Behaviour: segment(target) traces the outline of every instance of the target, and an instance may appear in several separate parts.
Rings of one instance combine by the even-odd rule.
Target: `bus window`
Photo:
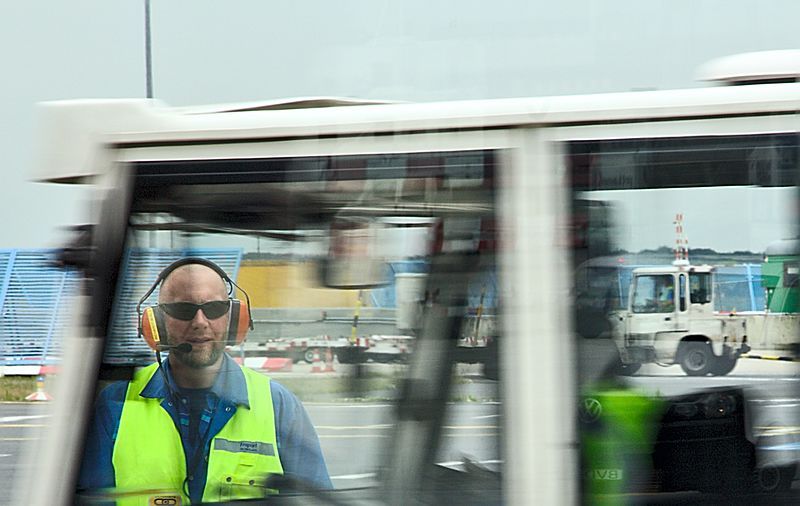
[[[769,429],[770,418],[776,416],[793,428],[798,419],[783,399],[750,380],[748,375],[766,375],[785,392],[796,390],[789,381],[794,368],[739,358],[755,347],[790,355],[800,336],[781,319],[795,320],[796,314],[778,317],[762,310],[769,305],[767,295],[781,289],[781,279],[793,280],[793,241],[778,241],[796,233],[796,175],[799,165],[796,134],[765,134],[586,140],[569,143],[567,161],[572,173],[573,201],[597,201],[608,210],[605,221],[580,232],[583,241],[572,241],[573,257],[584,266],[599,264],[611,257],[623,258],[635,281],[630,284],[630,310],[583,312],[580,298],[576,303],[576,329],[591,327],[586,318],[594,318],[606,328],[607,354],[600,355],[597,340],[578,339],[578,379],[582,405],[580,423],[584,502],[602,505],[607,498],[657,497],[660,492],[697,491],[750,496],[760,499],[790,489],[797,466],[788,435]],[[614,285],[595,269],[578,268],[575,280],[577,294],[594,284]],[[601,355],[617,363],[592,377],[585,374],[586,368]],[[573,204],[571,224],[585,215],[585,205]],[[714,381],[715,376],[732,375],[724,387]],[[720,437],[730,441],[730,446],[719,447]],[[767,487],[766,474],[775,476]]]
[[[109,336],[104,355],[101,381],[78,482],[78,497],[217,502],[298,493],[356,497],[375,482],[388,457],[408,451],[435,470],[417,485],[447,496],[478,493],[496,502],[501,481],[497,341],[501,340],[494,254],[494,191],[491,184],[497,153],[483,151],[260,160],[249,164],[219,160],[173,164],[145,161],[134,167],[133,194]],[[268,420],[275,432],[263,433],[248,417]],[[159,441],[160,451],[138,452],[147,441]],[[297,167],[316,167],[306,182]],[[244,457],[253,461],[253,468],[235,465]],[[419,490],[398,490],[396,494],[417,496]],[[398,444],[409,437],[417,441],[413,447]]]

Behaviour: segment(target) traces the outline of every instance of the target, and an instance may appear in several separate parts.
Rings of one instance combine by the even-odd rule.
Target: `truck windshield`
[[[78,486],[80,497],[167,497],[212,502],[263,497],[277,493],[364,494],[393,459],[411,459],[432,470],[414,481],[416,486],[435,481],[437,494],[479,493],[496,500],[500,485],[497,362],[494,356],[498,325],[496,274],[493,257],[493,152],[263,160],[244,171],[237,165],[238,183],[222,162],[167,167],[144,164],[137,167],[132,206],[103,368],[108,381],[101,381]],[[225,422],[233,416],[247,426],[246,402],[252,410],[265,409],[274,431],[261,436],[255,427],[234,434]],[[160,423],[145,430],[167,445],[179,445],[184,452],[154,452],[155,461],[134,449],[150,438],[139,428],[154,413]],[[262,461],[255,476],[243,466],[230,466],[230,458]],[[187,469],[185,475],[157,472],[161,459],[176,464],[169,469]],[[192,458],[204,447],[211,449],[207,460]],[[415,439],[416,445],[397,444],[401,437]],[[421,403],[432,406],[406,418]],[[212,379],[194,383],[198,371]],[[140,480],[142,468],[155,470]]]
[[[632,302],[632,308],[635,313],[658,313],[673,312],[675,309],[675,302],[674,298],[675,292],[673,275],[640,275],[635,277],[635,287]]]

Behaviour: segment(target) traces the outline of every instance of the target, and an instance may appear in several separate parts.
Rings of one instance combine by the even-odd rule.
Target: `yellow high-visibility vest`
[[[161,399],[140,397],[140,394],[157,371],[158,365],[154,364],[137,372],[127,389],[117,437],[113,449],[112,461],[115,474],[117,503],[121,505],[185,505],[190,503],[183,490],[183,484],[186,477],[186,460],[179,433],[171,417],[161,405]],[[264,497],[269,491],[263,486],[271,474],[283,474],[278,451],[269,378],[246,368],[242,368],[245,377],[250,408],[239,406],[233,416],[211,441],[208,459],[208,472],[202,500],[210,502]]]

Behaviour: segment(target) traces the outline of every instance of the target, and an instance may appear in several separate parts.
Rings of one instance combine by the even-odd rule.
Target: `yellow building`
[[[239,269],[237,283],[249,294],[252,308],[273,308],[286,307],[301,308],[340,307],[355,307],[359,291],[332,289],[322,287],[317,274],[318,266],[315,262],[291,262],[275,260],[244,260]]]

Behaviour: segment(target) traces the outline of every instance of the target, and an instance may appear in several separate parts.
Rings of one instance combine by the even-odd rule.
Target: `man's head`
[[[230,303],[226,284],[220,274],[208,266],[197,263],[189,263],[180,266],[171,271],[162,282],[159,297],[159,309],[162,313],[165,326],[167,344],[175,347],[186,342],[192,346],[192,350],[187,352],[174,348],[169,356],[191,368],[203,368],[217,364],[222,356],[228,332]],[[209,304],[203,308],[195,309],[192,305]],[[222,303],[226,304],[224,313],[220,314]]]

